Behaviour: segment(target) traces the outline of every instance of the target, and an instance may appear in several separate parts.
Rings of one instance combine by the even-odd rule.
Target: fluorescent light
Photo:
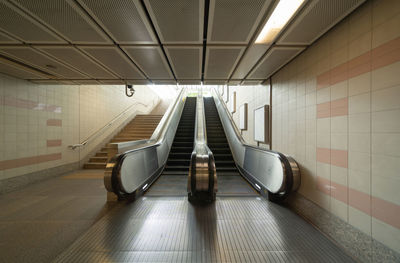
[[[291,18],[304,1],[305,0],[280,0],[261,32],[254,43],[259,44],[269,44],[273,41],[277,34],[278,34]]]
[[[142,190],[145,190],[148,185],[149,184],[145,184],[142,188]]]
[[[255,184],[256,188],[259,188],[257,189],[261,190],[261,188],[256,182]]]

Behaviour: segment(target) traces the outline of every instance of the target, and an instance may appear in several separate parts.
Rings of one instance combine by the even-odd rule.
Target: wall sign
[[[248,105],[249,104],[245,103],[239,107],[239,129],[242,130],[247,130],[248,120]]]
[[[269,105],[264,105],[254,110],[254,140],[261,143],[269,143]]]

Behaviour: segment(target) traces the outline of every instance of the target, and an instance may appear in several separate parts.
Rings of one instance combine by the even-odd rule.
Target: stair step
[[[107,157],[91,157],[89,160],[90,163],[106,163],[108,159]]]
[[[92,163],[88,162],[90,163],[85,163],[83,168],[86,169],[105,169],[106,167],[106,163]]]
[[[98,157],[106,157],[109,155],[107,154],[109,153],[105,152],[100,151],[102,152],[97,152],[95,156]]]

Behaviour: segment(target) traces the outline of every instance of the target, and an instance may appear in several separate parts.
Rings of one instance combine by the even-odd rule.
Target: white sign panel
[[[231,113],[237,112],[236,111],[236,92],[233,92],[230,96],[229,102],[228,106],[229,104],[229,109]]]
[[[268,125],[269,117],[268,119],[269,113],[269,108],[268,104],[258,108],[254,110],[254,140],[263,143],[268,143],[268,132],[269,128]]]
[[[225,85],[223,89],[223,98],[224,102],[228,102],[229,94],[229,90],[227,85]]]
[[[247,126],[248,110],[248,105],[249,104],[245,103],[244,104],[240,106],[239,111],[239,129],[243,130],[247,130]]]

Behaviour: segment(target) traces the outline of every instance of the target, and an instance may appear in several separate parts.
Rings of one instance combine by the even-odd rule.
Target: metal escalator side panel
[[[235,163],[239,167],[242,174],[257,187],[257,190],[267,189],[272,194],[279,194],[284,198],[291,192],[297,190],[300,184],[300,172],[297,163],[291,158],[280,153],[260,148],[246,144],[229,115],[218,94],[214,90],[214,102],[234,159]]]
[[[170,112],[168,117],[164,123],[165,127],[159,130],[158,141],[146,145],[132,150],[127,151],[112,158],[107,165],[104,180],[106,188],[109,192],[114,192],[119,198],[128,197],[146,189],[161,173],[164,166],[167,160],[182,112],[185,102],[183,98],[185,92],[181,92],[177,98],[173,108]]]

